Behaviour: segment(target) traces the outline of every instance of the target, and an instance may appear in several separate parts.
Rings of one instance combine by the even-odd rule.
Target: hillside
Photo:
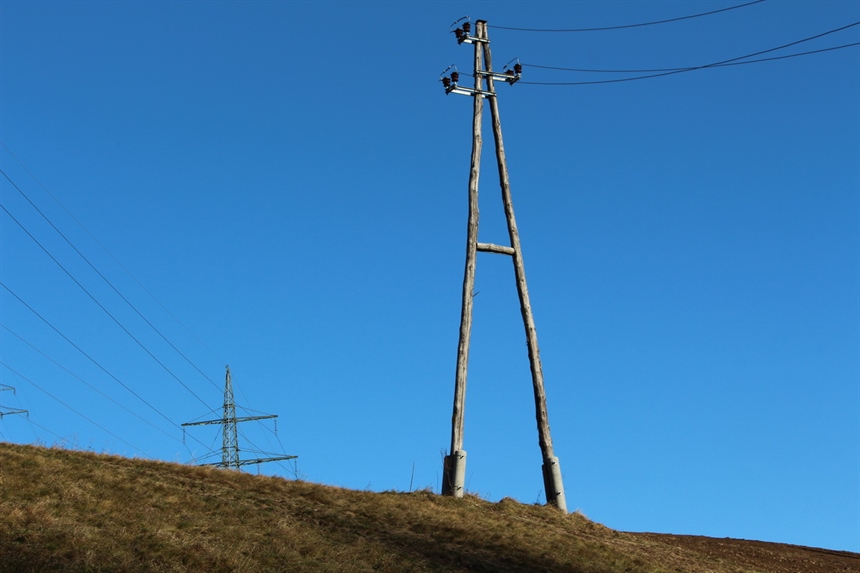
[[[59,571],[71,572],[132,571],[202,572],[251,571],[423,572],[444,571],[602,573],[631,572],[737,573],[768,572],[860,573],[860,554],[730,539],[616,532],[577,514],[564,515],[549,507],[525,505],[507,499],[494,504],[471,496],[459,501],[422,491],[409,493],[371,493],[221,470],[124,458],[69,450],[0,444],[0,572]]]

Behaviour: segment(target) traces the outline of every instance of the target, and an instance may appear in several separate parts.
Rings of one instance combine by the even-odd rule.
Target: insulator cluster
[[[469,35],[471,30],[471,22],[465,22],[462,26],[454,30],[455,35],[457,39],[458,43],[462,43]]]
[[[508,64],[504,66],[505,71],[501,74],[493,74],[498,79],[503,79],[507,83],[512,85],[521,79],[523,67],[517,59],[517,61],[512,68],[508,68]]]
[[[448,76],[443,77],[441,80],[446,91],[446,93],[450,89],[457,86],[459,81],[459,71],[454,71]]]

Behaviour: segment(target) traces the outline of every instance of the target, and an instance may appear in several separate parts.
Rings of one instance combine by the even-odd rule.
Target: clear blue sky
[[[525,83],[590,81],[638,75],[550,71],[535,65],[597,69],[644,69],[698,66],[750,54],[860,22],[860,1],[767,1],[744,8],[672,23],[610,31],[539,34],[491,27],[587,28],[655,21],[733,6],[743,2],[0,2],[0,165],[9,178],[0,178],[0,280],[0,382],[18,390],[0,394],[0,404],[30,412],[0,419],[2,440],[67,446],[185,463],[221,444],[216,427],[196,428],[184,440],[179,426],[220,407],[225,363],[231,367],[239,405],[279,416],[277,441],[268,423],[242,425],[244,446],[298,455],[298,475],[312,481],[360,489],[439,488],[443,454],[449,440],[464,255],[472,100],[443,93],[438,76],[450,63],[469,73],[472,48],[455,44],[448,25],[464,15],[489,21],[494,63],[518,57],[526,66],[522,83],[498,89],[513,192],[544,367],[552,434],[564,474],[568,505],[613,528],[754,539],[860,551],[860,48],[620,83],[555,87]],[[527,357],[510,259],[483,253],[479,258],[466,416],[467,488],[493,501],[508,495],[529,504],[544,499]],[[506,244],[488,123],[481,186],[481,241]],[[857,26],[760,57],[777,56],[859,42]],[[109,287],[27,201],[11,180],[170,344]],[[45,249],[92,295],[101,308],[45,253]],[[268,465],[261,471],[289,476],[289,466]],[[61,337],[48,323],[93,358],[92,362]]]

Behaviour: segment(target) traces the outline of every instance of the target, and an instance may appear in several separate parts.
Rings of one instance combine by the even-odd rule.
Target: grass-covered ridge
[[[0,444],[0,571],[191,571],[198,572],[239,571],[410,571],[562,572],[569,573],[770,571],[747,559],[731,559],[665,537],[616,532],[576,514],[565,515],[552,508],[522,504],[508,499],[495,504],[474,497],[458,500],[423,491],[408,493],[371,493],[216,469],[139,460],[59,449]],[[856,556],[831,552],[850,568],[819,570],[823,571],[860,571]],[[775,571],[811,571],[817,569],[771,569]]]

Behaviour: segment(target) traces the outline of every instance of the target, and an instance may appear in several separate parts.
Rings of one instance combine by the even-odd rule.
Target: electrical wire
[[[34,314],[84,356],[139,400],[171,424],[181,430],[181,427],[124,383],[88,354],[73,342],[58,329],[28,304],[4,283],[0,280],[0,285],[23,305]],[[206,445],[195,438],[194,439],[204,446]]]
[[[115,404],[133,416],[174,440],[180,441],[177,437],[172,435],[155,425],[138,414],[120,403],[94,386],[72,372],[57,361],[52,358],[15,332],[6,325],[0,322],[0,326],[32,349],[76,379],[94,391]]]
[[[218,437],[217,433],[213,438],[211,443],[207,449],[207,453],[201,457],[195,455],[189,448],[189,453],[192,455],[191,459],[189,463],[195,463],[196,460],[207,459],[219,453],[215,449],[215,443]],[[187,433],[187,428],[183,427],[183,440]],[[207,447],[205,443],[195,438],[196,441],[205,447]]]
[[[0,168],[0,172],[6,178],[19,193],[65,241],[89,266],[118,296],[178,354],[199,373],[214,386],[219,387],[195,364],[181,351],[132,304],[92,263],[57,227],[4,171]]]
[[[521,81],[517,82],[527,85],[588,85],[625,82],[666,76],[698,70],[754,62],[739,62],[749,58],[783,49],[820,38],[827,35],[842,31],[849,28],[860,25],[860,22],[856,22],[806,38],[768,49],[704,65],[682,68],[654,74],[617,79],[579,82],[543,82]],[[824,49],[772,58],[765,58],[757,61],[768,61],[818,53],[855,46],[860,43],[853,43]]]
[[[197,463],[202,460],[206,460],[214,457],[222,453],[215,449],[215,442],[217,441],[218,435],[216,434],[208,448],[208,453],[201,456],[194,456],[192,451],[192,458],[189,463]],[[205,448],[205,444],[201,443]]]
[[[275,436],[277,439],[277,417],[269,419],[272,421],[274,429],[269,428],[268,424],[264,424],[262,420],[256,420],[257,424],[264,429]],[[267,434],[263,434],[267,442],[270,447],[275,447],[271,439]],[[280,445],[282,452],[284,449],[282,444]]]
[[[245,442],[249,443],[254,448],[253,450],[249,449],[241,450],[252,453],[256,455],[264,455],[272,457],[277,457],[284,456],[284,453],[272,452],[267,451],[262,449],[250,440],[244,432],[243,430],[237,428],[237,433],[243,438]]]
[[[297,478],[298,476],[297,465],[293,470],[283,465],[281,460],[275,462],[284,469],[289,472],[293,474],[293,476]],[[274,434],[277,440],[279,445],[282,452],[286,451],[280,439],[278,432],[275,431]],[[296,464],[295,457],[292,461]],[[286,461],[289,462],[289,460]]]
[[[642,73],[672,71],[682,72],[691,71],[697,69],[703,69],[703,67],[671,68],[639,69],[594,69],[572,68],[556,67],[523,63],[522,66],[559,71],[567,71],[589,73]],[[841,49],[860,45],[860,42],[853,43],[815,50],[780,56],[776,56],[751,60],[711,65],[706,67],[727,67],[785,59]]]
[[[197,421],[204,417],[211,415],[209,414],[213,414],[220,408],[214,408],[216,409],[211,409],[210,411],[203,414],[189,421],[188,423],[192,423]]]
[[[45,427],[35,422],[28,416],[26,419],[30,424],[35,426],[46,432],[50,433],[56,438],[61,441],[67,441],[65,438]],[[34,437],[36,434],[34,431]]]
[[[625,29],[655,25],[691,19],[711,15],[754,5],[766,1],[764,0],[757,0],[747,3],[717,10],[696,14],[668,19],[634,24],[623,25],[604,27],[599,27],[572,29],[543,29],[529,28],[509,27],[494,25],[488,25],[489,28],[512,31],[539,32],[559,33],[574,32],[581,32],[604,31]]]
[[[72,407],[17,371],[10,366],[4,361],[0,361],[0,364],[22,379],[29,383],[50,397],[76,414],[100,429],[130,447],[144,455],[145,457],[150,458],[151,456],[139,448],[128,442]]]
[[[247,414],[248,413],[255,415],[271,415],[271,413],[267,412],[260,411],[245,407],[237,404],[236,407],[237,409],[242,410],[242,412]]]
[[[163,304],[142,284],[140,280],[125,267],[71,212],[33,173],[15,154],[5,143],[0,140],[0,144],[12,157],[54,201],[58,205],[62,208],[71,219],[109,256],[142,290],[188,333],[204,348],[223,364],[224,360],[207,345]]]
[[[24,226],[4,205],[0,204],[0,208],[48,255],[50,259],[61,268],[72,281],[82,289],[99,308],[103,311],[162,368],[201,403],[208,406],[200,397],[183,382],[141,342],[115,317],[70,273]]]
[[[860,46],[860,42],[794,54],[747,61],[704,65],[690,68],[684,68],[674,71],[665,73],[608,80],[585,81],[575,82],[537,82],[523,81],[517,82],[526,85],[542,85],[557,86],[562,85],[566,86],[575,85],[590,85],[625,82],[659,77],[698,70],[741,65],[786,59],[842,49],[856,46]]]

